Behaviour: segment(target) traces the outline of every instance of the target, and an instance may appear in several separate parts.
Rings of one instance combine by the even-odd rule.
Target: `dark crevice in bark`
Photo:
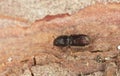
[[[34,75],[31,71],[31,76],[35,76]]]
[[[34,67],[36,64],[36,59],[37,58],[33,57]]]
[[[35,76],[31,69],[32,68],[29,68],[31,75],[31,76]]]

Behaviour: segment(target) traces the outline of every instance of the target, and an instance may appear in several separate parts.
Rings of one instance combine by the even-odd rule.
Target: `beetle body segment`
[[[73,46],[84,46],[89,44],[90,42],[90,40],[88,36],[86,35],[80,34],[82,35],[71,35],[70,38],[70,45]]]
[[[68,41],[69,37],[65,35],[64,36],[60,36],[55,39],[54,41],[54,45],[57,46],[63,46],[64,47],[69,45],[69,39]]]

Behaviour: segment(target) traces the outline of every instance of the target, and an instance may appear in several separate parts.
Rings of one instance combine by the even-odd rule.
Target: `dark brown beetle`
[[[87,35],[81,34],[77,35],[71,35],[69,36],[65,35],[59,36],[54,40],[53,44],[56,46],[60,46],[64,47],[69,46],[84,46],[89,44],[90,43],[90,39]]]

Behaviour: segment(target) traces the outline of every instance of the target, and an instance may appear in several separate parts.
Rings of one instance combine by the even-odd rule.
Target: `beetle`
[[[73,35],[67,36],[69,35],[63,35],[59,36],[54,40],[53,44],[54,46],[58,46],[59,48],[59,46],[63,47],[70,46],[85,46],[89,44],[90,44],[90,39],[88,35],[82,34],[78,34],[80,35]]]

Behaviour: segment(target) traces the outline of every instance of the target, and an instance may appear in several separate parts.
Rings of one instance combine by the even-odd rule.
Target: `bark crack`
[[[31,75],[31,76],[35,76],[31,69],[32,68],[29,68]]]

